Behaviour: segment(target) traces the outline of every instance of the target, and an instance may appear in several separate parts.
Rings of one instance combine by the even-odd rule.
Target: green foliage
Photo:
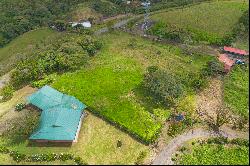
[[[174,40],[178,42],[191,43],[207,43],[213,45],[230,45],[234,39],[235,35],[233,30],[238,21],[244,13],[248,9],[248,5],[242,1],[228,1],[224,2],[220,1],[213,1],[215,2],[203,3],[196,5],[190,5],[190,7],[183,8],[183,7],[175,10],[158,13],[151,16],[152,20],[157,23],[152,26],[151,30],[148,32],[162,38]],[[243,22],[247,22],[244,16]]]
[[[13,1],[5,0],[1,0],[0,3],[1,8],[1,12],[0,23],[1,21],[0,30],[0,47],[1,47],[16,37],[28,31],[40,26],[46,26],[50,22],[65,17],[65,15],[71,8],[80,3],[85,1],[83,0],[63,0],[59,1],[47,0],[46,1],[42,0],[31,1],[27,0],[11,0]]]
[[[135,164],[138,165],[142,165],[144,160],[147,155],[147,152],[145,151],[143,151],[139,153],[139,155],[136,160]]]
[[[81,46],[83,50],[87,51],[88,55],[91,56],[95,55],[96,52],[101,49],[102,45],[103,44],[99,41],[90,36],[85,36],[83,39],[82,37],[77,40],[77,44],[79,44]]]
[[[236,65],[230,73],[225,77],[224,84],[224,100],[226,104],[230,107],[233,112],[239,115],[245,119],[249,119],[249,66]]]
[[[35,81],[32,82],[31,86],[33,87],[40,88],[48,84],[50,84],[54,82],[55,80],[55,76],[57,75],[54,74],[50,74],[52,75],[45,76],[45,78],[41,80]]]
[[[92,6],[91,7],[96,11],[102,14],[107,17],[109,16],[113,16],[118,14],[121,13],[121,8],[119,6],[112,3],[105,1],[95,0],[91,2],[92,4]]]
[[[209,142],[213,142],[212,144],[210,143],[209,144],[205,143],[200,144],[192,146],[192,148],[189,153],[184,153],[180,155],[180,159],[178,160],[178,164],[185,165],[191,165],[189,164],[196,165],[237,165],[241,164],[244,165],[248,165],[249,163],[249,146],[242,146],[236,145],[226,146],[231,144],[231,141],[226,141],[226,139],[224,138],[211,138]]]
[[[2,101],[6,101],[12,98],[14,91],[14,89],[12,85],[7,85],[3,87],[0,92],[0,96],[2,96],[1,102]]]
[[[20,103],[15,106],[15,111],[18,111],[19,112],[23,110],[26,106],[26,104],[22,103]]]
[[[76,157],[72,154],[68,153],[62,153],[58,154],[54,153],[44,154],[35,154],[29,155],[23,154],[17,151],[10,150],[7,148],[3,146],[0,146],[0,153],[7,154],[9,154],[10,157],[12,157],[12,159],[18,163],[23,161],[24,162],[49,162],[58,160],[61,161],[73,160],[77,165],[88,165],[87,163],[83,162],[83,161],[81,157]]]
[[[187,126],[186,126],[184,122],[180,122],[176,123],[177,122],[172,122],[169,126],[167,133],[168,135],[173,137],[177,135],[178,134],[179,134],[185,129],[186,129]]]
[[[45,48],[41,44],[41,51],[39,53],[35,53],[25,59],[21,60],[17,66],[14,70],[11,75],[11,82],[14,87],[20,87],[33,81],[44,79],[44,80],[38,82],[34,82],[32,86],[41,86],[44,84],[51,83],[53,80],[53,78],[45,76],[52,73],[61,73],[67,71],[72,71],[77,69],[87,62],[88,58],[86,54],[87,53],[92,56],[101,48],[102,44],[98,41],[94,39],[90,36],[81,35],[77,36],[69,36],[65,35],[58,38],[56,42],[48,44]]]
[[[218,59],[212,59],[211,61],[207,62],[206,66],[204,67],[202,72],[204,73],[201,73],[205,76],[215,76],[220,75],[225,73],[224,69],[224,65],[220,62],[219,61]]]
[[[169,106],[171,106],[175,101],[178,97],[180,97],[183,92],[183,91],[182,87],[180,83],[176,78],[175,76],[165,71],[163,71],[159,69],[155,71],[152,70],[152,66],[145,75],[143,84],[147,91],[149,91],[155,99],[157,101],[163,102],[165,104]]]
[[[162,123],[163,123],[170,118],[171,112],[170,110],[156,109],[153,110],[153,114],[155,117],[155,119]]]

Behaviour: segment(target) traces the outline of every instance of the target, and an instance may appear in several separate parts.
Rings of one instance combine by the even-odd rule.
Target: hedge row
[[[9,150],[8,148],[1,146],[0,147],[0,153],[3,154],[8,154],[12,159],[18,163],[22,161],[25,162],[50,162],[58,160],[61,161],[73,160],[77,165],[87,165],[87,163],[83,162],[82,158],[80,157],[76,157],[72,154],[66,153],[55,154],[57,153],[43,154],[39,154],[27,155],[20,153],[17,151]]]

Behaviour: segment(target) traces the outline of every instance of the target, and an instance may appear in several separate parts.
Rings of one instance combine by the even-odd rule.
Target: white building
[[[75,26],[80,24],[81,25],[86,28],[91,28],[92,25],[91,24],[89,21],[86,21],[82,22],[71,22],[69,23],[73,26],[71,27],[75,27]]]

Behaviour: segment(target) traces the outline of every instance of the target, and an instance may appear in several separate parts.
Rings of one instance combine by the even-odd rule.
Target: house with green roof
[[[77,142],[77,140],[83,118],[85,114],[84,110],[87,106],[81,102],[77,99],[75,97],[64,94],[46,85],[28,97],[28,103],[38,108],[42,111],[38,127],[28,139],[38,142]]]

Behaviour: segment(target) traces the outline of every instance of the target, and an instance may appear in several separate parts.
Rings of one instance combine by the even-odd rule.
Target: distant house
[[[90,21],[84,21],[82,22],[70,22],[71,26],[74,27],[78,25],[81,25],[85,28],[91,28],[92,25],[91,25]]]
[[[33,133],[28,139],[38,142],[71,142],[69,143],[77,142],[77,140],[81,125],[84,114],[84,109],[87,107],[77,99],[75,97],[64,94],[48,86],[45,86],[30,96],[28,98],[28,103],[38,108],[42,111],[38,128]]]
[[[238,55],[244,56],[248,56],[249,54],[250,53],[244,50],[242,50],[235,48],[224,46],[223,50],[227,53]]]
[[[218,59],[219,59],[220,62],[224,63],[224,68],[225,72],[229,72],[230,71],[232,67],[235,63],[236,60],[235,59],[231,59],[227,54],[220,54]]]

